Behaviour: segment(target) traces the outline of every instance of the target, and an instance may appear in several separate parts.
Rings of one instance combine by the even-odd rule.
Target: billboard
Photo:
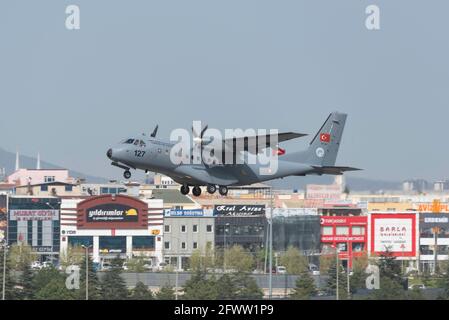
[[[21,209],[19,210],[10,210],[10,220],[13,221],[59,221],[59,211],[52,209]]]
[[[202,217],[206,215],[203,209],[167,209],[165,210],[164,211],[164,216],[169,217]]]
[[[420,238],[433,238],[436,231],[439,238],[449,238],[449,213],[420,213],[420,221],[419,225],[420,233]]]
[[[339,199],[341,198],[342,190],[341,186],[336,184],[332,185],[315,185],[311,184],[306,186],[306,199]]]
[[[325,227],[336,226],[343,226],[348,227],[348,231],[346,235],[337,235],[334,228],[332,234],[321,234],[321,242],[366,242],[366,229],[368,222],[368,218],[365,216],[322,216],[321,219],[321,226]],[[358,228],[358,233],[356,234],[352,227],[355,226],[359,226],[364,228]],[[359,231],[363,229],[363,232]]]
[[[394,214],[387,213],[383,214],[371,214],[371,252],[377,254],[388,251],[392,253],[393,256],[400,257],[412,257],[416,256],[416,214]]]
[[[7,221],[7,195],[0,195],[0,242],[6,239]]]
[[[148,204],[135,198],[122,195],[103,195],[101,196],[95,196],[79,203],[77,207],[77,229],[148,229]]]
[[[86,209],[86,221],[89,222],[138,222],[138,209],[127,205],[112,203],[107,203],[101,205],[95,206],[91,208]]]
[[[265,205],[216,205],[214,208],[214,216],[264,216],[266,209]]]

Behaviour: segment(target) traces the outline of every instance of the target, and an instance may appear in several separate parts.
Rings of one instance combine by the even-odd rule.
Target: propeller
[[[205,140],[204,137],[205,132],[208,130],[208,125],[206,125],[202,130],[200,134],[198,136],[198,133],[196,132],[194,127],[192,127],[193,139],[194,144],[200,148],[201,160],[203,164],[207,166],[204,162],[203,155],[204,146],[206,146],[212,143],[213,139],[211,139]]]

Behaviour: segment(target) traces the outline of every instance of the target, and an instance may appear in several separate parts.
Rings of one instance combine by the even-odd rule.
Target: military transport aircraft
[[[332,112],[312,140],[308,149],[299,152],[287,153],[277,145],[273,148],[269,143],[270,139],[281,142],[305,136],[305,134],[291,132],[283,133],[277,133],[275,138],[272,134],[239,137],[217,141],[206,136],[207,126],[198,135],[192,127],[193,135],[193,148],[199,148],[203,156],[204,150],[208,150],[215,154],[221,154],[223,160],[227,152],[235,152],[234,161],[230,164],[224,161],[217,163],[206,163],[201,155],[200,163],[177,164],[173,162],[171,156],[175,143],[162,141],[157,138],[158,125],[149,137],[145,136],[127,139],[107,151],[107,157],[112,161],[112,165],[125,170],[124,175],[125,179],[131,179],[130,169],[140,169],[163,174],[168,176],[181,185],[181,194],[188,195],[192,186],[193,196],[201,196],[201,186],[207,186],[207,192],[213,194],[218,190],[222,196],[228,195],[228,187],[249,185],[260,182],[291,176],[322,175],[340,175],[347,171],[355,171],[360,169],[335,165],[347,116],[345,113]],[[273,174],[261,173],[261,164],[235,161],[237,157],[250,153],[255,154],[266,151],[270,147],[277,156],[277,167]],[[243,146],[241,151],[236,149],[236,145]]]

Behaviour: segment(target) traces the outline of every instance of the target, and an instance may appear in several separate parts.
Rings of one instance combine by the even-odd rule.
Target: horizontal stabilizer
[[[358,171],[362,170],[362,169],[350,167],[338,166],[313,166],[313,167],[319,175],[320,174],[337,175],[341,175],[345,172],[350,171]]]

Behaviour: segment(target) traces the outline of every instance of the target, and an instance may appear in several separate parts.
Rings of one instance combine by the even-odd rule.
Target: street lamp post
[[[224,242],[223,259],[223,272],[226,273],[226,254],[227,244],[226,237],[227,233],[230,228],[230,223],[226,223],[225,225],[224,234]]]
[[[6,241],[3,245],[3,274],[2,291],[2,299],[3,301],[6,300],[6,259],[7,249],[8,247],[6,243]]]
[[[271,185],[270,190],[270,206],[269,227],[269,278],[269,299],[271,300],[273,296],[273,287],[272,283],[273,279],[273,248],[273,213],[274,201],[273,199],[274,195],[273,191],[273,187]]]
[[[82,245],[82,248],[84,248],[86,253],[85,257],[86,263],[86,296],[86,300],[89,300],[89,290],[88,286],[89,276],[89,267],[88,250],[93,246],[91,245],[88,246]]]

